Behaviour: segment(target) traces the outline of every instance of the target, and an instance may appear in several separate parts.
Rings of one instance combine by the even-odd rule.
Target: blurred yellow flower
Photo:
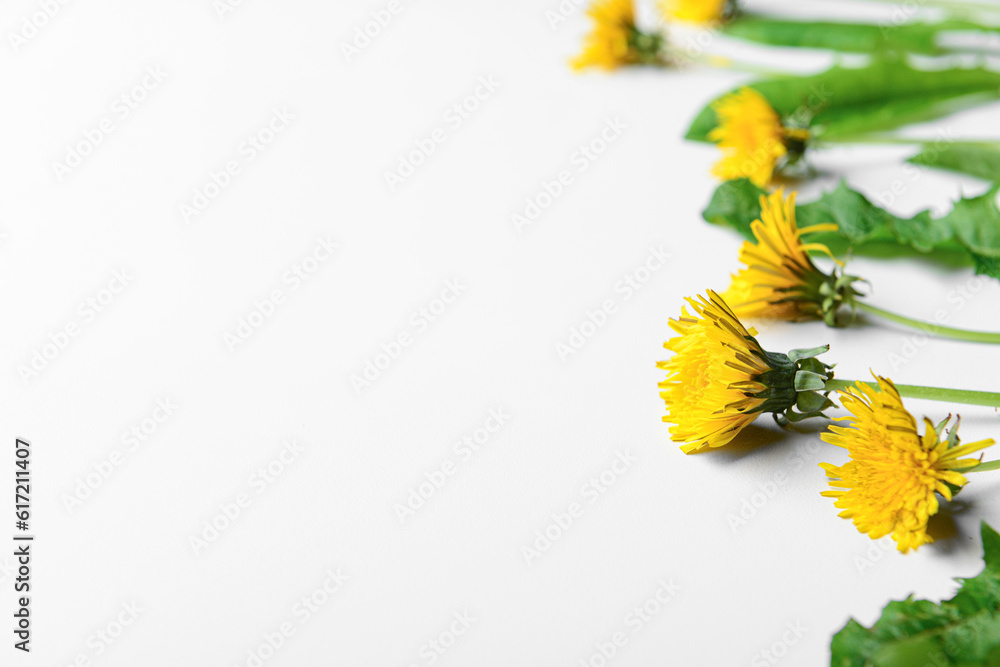
[[[685,22],[704,24],[719,22],[731,8],[731,0],[660,0],[659,4],[662,15],[669,19]]]
[[[840,417],[853,421],[850,428],[834,426],[821,437],[825,441],[848,450],[851,460],[840,467],[823,462],[832,490],[823,492],[824,496],[836,498],[835,507],[843,510],[838,516],[851,519],[859,531],[875,539],[891,534],[901,553],[933,541],[927,533],[927,520],[939,510],[938,493],[948,500],[968,482],[959,471],[973,468],[979,460],[960,458],[994,444],[993,439],[959,445],[956,425],[948,438],[940,439],[947,420],[936,427],[925,417],[925,435],[918,435],[915,418],[904,408],[898,391],[891,381],[875,375],[880,391],[864,383],[840,391],[844,407],[852,413],[853,417]]]
[[[585,38],[583,51],[570,62],[572,69],[580,70],[595,66],[609,71],[625,65],[640,64],[664,64],[660,51],[662,46],[662,36],[655,33],[644,33],[637,28],[633,0],[593,0],[586,12],[594,24],[591,31]]]
[[[784,127],[777,113],[760,93],[751,88],[745,87],[721,99],[714,106],[718,119],[718,126],[709,133],[709,139],[717,144],[724,153],[724,157],[714,166],[713,173],[722,180],[748,178],[760,187],[766,187],[770,183],[781,160],[796,160],[802,155],[810,135],[808,130]]]
[[[768,196],[761,196],[761,216],[750,225],[757,243],[745,241],[738,256],[744,267],[732,277],[732,284],[723,297],[739,317],[765,317],[795,321],[822,317],[832,324],[837,309],[845,302],[850,303],[856,293],[851,287],[854,278],[825,273],[816,267],[808,253],[813,250],[825,253],[836,261],[829,249],[823,244],[803,242],[801,235],[814,232],[835,231],[839,228],[833,223],[815,225],[802,229],[797,227],[795,209],[796,192],[785,198],[782,189]]]

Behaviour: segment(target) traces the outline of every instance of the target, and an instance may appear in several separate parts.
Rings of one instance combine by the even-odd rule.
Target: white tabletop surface
[[[15,652],[9,626],[14,607],[12,546],[2,548],[3,665],[239,665],[298,666],[600,666],[604,649],[618,666],[775,664],[760,652],[777,650],[783,665],[820,665],[828,661],[830,636],[852,616],[870,624],[888,600],[911,594],[940,600],[981,567],[978,522],[1000,523],[1000,477],[979,476],[961,495],[953,536],[904,557],[836,516],[818,462],[843,462],[842,451],[761,420],[742,446],[698,456],[683,456],[663,425],[656,362],[684,296],[725,287],[741,240],[699,217],[716,184],[708,173],[717,151],[680,138],[698,108],[746,76],[702,69],[574,75],[566,65],[587,26],[580,8],[553,29],[545,16],[559,2],[400,0],[390,23],[349,61],[341,46],[390,2],[244,1],[226,9],[211,0],[50,2],[9,0],[0,13],[4,133],[0,196],[4,503],[13,497],[14,438],[32,443],[32,655]],[[1000,350],[923,338],[891,325],[832,330],[815,323],[770,327],[760,335],[765,348],[781,351],[830,343],[839,376],[862,378],[871,368],[904,383],[996,390]],[[873,283],[871,302],[927,319],[943,308],[953,326],[1000,329],[1000,283],[922,261],[861,259],[849,267]],[[894,212],[945,211],[957,196],[985,192],[986,183],[930,171],[903,175],[904,149],[842,148],[813,156],[822,177],[802,189],[804,201],[841,179],[873,197],[905,178]],[[995,105],[912,130],[978,138],[996,130]],[[815,71],[830,60],[826,55],[719,45],[718,49],[775,66]],[[533,223],[519,231],[511,219],[565,170],[567,185]],[[962,407],[964,438],[1000,437],[996,411]],[[613,311],[573,355],[557,347],[610,299]],[[385,174],[430,137],[435,151],[392,189]],[[885,16],[889,7],[840,2],[828,15]],[[578,152],[606,129],[613,140],[593,161]],[[954,407],[907,400],[914,414],[941,418]],[[44,6],[56,5],[36,33],[24,27]],[[412,492],[429,496],[414,512],[401,512]],[[453,106],[478,92],[480,98],[463,118]],[[745,502],[759,505],[745,523],[733,523]],[[6,505],[0,540],[15,533]]]

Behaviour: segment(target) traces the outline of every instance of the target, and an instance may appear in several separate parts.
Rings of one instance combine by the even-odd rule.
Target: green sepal
[[[771,412],[778,424],[784,426],[814,417],[826,417],[822,411],[836,405],[823,393],[818,393],[825,389],[826,381],[833,376],[832,367],[814,358],[830,349],[828,345],[814,348],[794,350],[787,354],[763,351],[765,358],[771,369],[753,378],[751,382],[764,385],[764,390],[746,393],[764,401],[754,412]],[[732,386],[739,389],[741,383]]]
[[[950,430],[948,434],[948,448],[951,449],[960,445],[959,429],[962,417],[958,416],[953,427]],[[946,422],[951,419],[949,414],[948,420],[945,420]]]
[[[828,365],[814,358],[808,358],[801,361],[798,365],[798,369],[801,370],[809,371],[824,377],[824,379],[829,379],[834,375],[830,372],[834,365]]]
[[[633,27],[630,33],[628,40],[629,52],[634,55],[636,64],[662,66],[667,64],[663,54],[665,40],[663,34],[656,32],[645,32]]]
[[[787,355],[790,360],[794,362],[797,362],[801,360],[811,359],[830,350],[830,346],[828,345],[818,347],[805,349],[795,349],[790,351]]]
[[[795,407],[802,413],[822,413],[824,410],[835,407],[837,405],[824,394],[817,391],[800,391],[798,394]]]
[[[805,391],[810,391],[821,390],[825,388],[826,380],[826,376],[817,374],[810,371],[801,370],[796,372],[794,381],[795,389],[800,392]]]
[[[934,426],[934,430],[937,437],[939,441],[947,425],[951,420],[951,416],[950,414]]]
[[[790,408],[781,413],[775,413],[775,420],[780,425],[785,426],[791,423],[797,423],[812,418],[826,418],[827,416],[822,411],[802,412],[797,412]]]
[[[955,485],[949,482],[944,482],[945,486],[950,490],[953,499],[961,491],[963,487]]]

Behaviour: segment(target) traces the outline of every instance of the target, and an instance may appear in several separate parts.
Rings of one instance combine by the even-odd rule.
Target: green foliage
[[[800,123],[809,122],[819,138],[842,139],[894,129],[913,123],[933,120],[958,110],[1000,98],[1000,73],[980,68],[954,68],[939,70],[918,70],[899,60],[877,59],[864,68],[835,67],[825,72],[809,76],[782,76],[748,84],[766,98],[781,116]],[[688,130],[686,138],[695,141],[708,141],[708,133],[718,125],[712,102],[702,109]]]
[[[939,147],[925,146],[920,153],[909,159],[910,163],[963,173],[994,182],[1000,182],[1000,143],[981,143],[957,142]]]
[[[958,31],[997,32],[997,28],[989,28],[969,21],[951,20],[935,23],[909,23],[896,26],[820,21],[799,21],[749,13],[744,13],[724,27],[725,34],[737,38],[775,46],[826,49],[841,52],[875,54],[890,52],[912,53],[924,55],[942,55],[950,50],[941,46],[939,37],[944,33]]]
[[[948,214],[934,219],[927,210],[909,218],[900,218],[888,212],[842,182],[837,188],[811,203],[797,203],[796,212],[798,224],[803,228],[816,224],[834,222],[840,227],[837,232],[807,235],[808,241],[824,243],[835,249],[851,249],[863,251],[866,247],[876,247],[884,254],[887,247],[935,258],[943,251],[961,251],[965,264],[974,266],[977,273],[1000,279],[1000,213],[996,199],[1000,186],[979,197],[959,200]],[[745,179],[723,182],[717,189],[703,215],[710,223],[731,227],[752,241],[751,223],[761,215],[760,198],[767,192]]]
[[[981,529],[984,546],[985,568],[977,577],[961,580],[962,587],[953,599],[938,604],[910,598],[891,602],[884,609],[881,618],[869,629],[852,620],[833,638],[831,648],[831,667],[913,667],[921,665],[967,667],[1000,667],[1000,535],[984,522]]]

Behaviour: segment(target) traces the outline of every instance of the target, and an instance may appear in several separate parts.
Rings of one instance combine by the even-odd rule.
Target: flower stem
[[[899,384],[894,384],[901,396],[909,398],[943,401],[954,403],[1000,408],[1000,393],[929,387]],[[856,385],[857,381],[832,379],[825,382],[825,391],[842,390]],[[868,384],[877,391],[879,386]]]
[[[817,140],[830,144],[884,145],[888,146],[901,145],[925,148],[930,147],[940,149],[941,142],[937,140],[930,140],[912,137],[905,137],[876,134],[866,134],[848,135],[831,138],[826,138],[819,134]],[[995,146],[1000,147],[1000,142],[988,139],[971,139],[967,140],[949,142],[947,146]]]
[[[727,69],[733,71],[753,74],[764,77],[771,78],[786,77],[790,75],[789,71],[775,69],[764,66],[759,66],[754,64],[736,61],[727,57],[711,54],[700,54],[696,56],[690,56],[679,51],[672,51],[668,49],[666,53],[667,60],[679,66],[696,65],[719,69]]]
[[[1000,460],[995,460],[981,463],[972,468],[960,471],[964,474],[974,472],[986,472],[996,470],[1000,470]]]
[[[987,3],[971,2],[957,2],[946,0],[922,0],[922,4],[927,7],[931,7],[954,11],[959,10],[972,11],[995,12],[1000,11],[1000,6]],[[868,0],[885,4],[901,4],[896,0]]]
[[[982,343],[1000,344],[1000,333],[974,331],[942,326],[913,319],[884,310],[856,299],[855,303],[856,307],[870,314],[916,329],[922,330],[929,333],[959,340]]]

